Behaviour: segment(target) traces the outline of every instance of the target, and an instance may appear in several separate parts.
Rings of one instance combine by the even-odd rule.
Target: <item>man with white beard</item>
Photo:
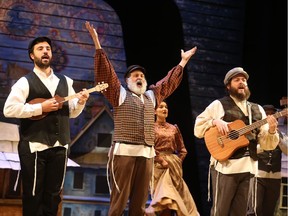
[[[197,46],[185,52],[181,49],[181,60],[179,64],[171,69],[166,76],[154,85],[149,86],[147,91],[146,71],[141,65],[132,65],[128,67],[125,76],[125,81],[127,85],[127,89],[122,86],[112,65],[104,51],[101,47],[97,33],[94,27],[87,21],[85,25],[91,36],[95,45],[96,50],[95,59],[95,81],[100,80],[108,84],[109,88],[103,93],[114,109],[114,133],[113,144],[110,149],[108,162],[111,180],[111,187],[109,216],[118,216],[122,215],[129,199],[129,216],[143,216],[145,211],[145,205],[148,199],[149,185],[152,175],[153,159],[155,155],[154,144],[154,109],[156,105],[172,94],[179,85],[183,76],[183,69],[191,57],[196,53]]]

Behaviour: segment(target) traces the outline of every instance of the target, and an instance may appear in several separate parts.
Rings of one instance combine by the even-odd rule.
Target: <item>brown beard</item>
[[[234,88],[230,86],[230,89],[227,89],[229,94],[233,97],[239,100],[239,101],[248,100],[251,94],[251,93],[248,87],[247,86],[244,90],[244,93],[238,93],[238,88]]]

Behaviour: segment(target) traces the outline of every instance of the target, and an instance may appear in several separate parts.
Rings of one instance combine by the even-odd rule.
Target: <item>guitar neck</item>
[[[86,90],[89,94],[96,91],[100,92],[101,90],[101,93],[104,89],[108,88],[108,84],[106,83],[102,83],[100,84],[99,84],[92,88]],[[57,102],[59,103],[63,103],[67,101],[77,97],[77,94],[73,94],[75,95],[72,95],[61,98],[63,100],[59,101]]]
[[[246,133],[255,129],[267,123],[267,118],[260,120],[251,124],[252,125],[248,125],[240,129],[239,130],[240,135],[246,134]],[[276,118],[278,118],[282,116],[287,115],[287,111],[286,109],[279,112],[278,112],[272,115]]]

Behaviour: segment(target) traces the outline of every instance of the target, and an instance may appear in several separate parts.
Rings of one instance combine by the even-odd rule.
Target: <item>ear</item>
[[[30,53],[30,58],[34,60],[34,54],[32,53]]]

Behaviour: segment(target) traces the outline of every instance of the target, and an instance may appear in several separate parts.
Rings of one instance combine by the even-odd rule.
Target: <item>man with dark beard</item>
[[[237,67],[228,71],[224,79],[224,84],[229,95],[214,101],[201,113],[196,118],[194,129],[194,135],[199,138],[205,138],[205,142],[211,155],[210,164],[210,170],[212,179],[213,199],[213,204],[210,216],[226,216],[231,215],[246,216],[247,211],[249,187],[250,178],[256,173],[257,167],[257,158],[256,147],[258,143],[265,150],[270,150],[275,149],[279,141],[279,135],[277,131],[277,119],[272,116],[266,116],[264,109],[260,105],[248,101],[250,93],[247,83],[249,76],[241,67]],[[210,133],[216,131],[215,136]],[[262,118],[266,120],[261,123]],[[250,124],[254,124],[254,129]],[[210,183],[210,174],[208,181]],[[232,146],[235,149],[231,150]]]
[[[128,67],[124,76],[127,86],[127,90],[122,86],[112,65],[101,46],[99,41],[97,32],[88,21],[85,25],[91,36],[95,45],[96,50],[95,59],[95,81],[102,80],[108,83],[110,87],[103,93],[113,107],[114,117],[114,131],[113,144],[110,149],[109,160],[109,167],[111,180],[111,187],[109,216],[122,216],[129,199],[129,216],[143,216],[145,211],[145,207],[148,197],[149,189],[149,185],[152,175],[153,159],[155,155],[154,144],[154,106],[169,96],[170,96],[179,85],[183,76],[183,69],[189,60],[195,53],[198,48],[195,47],[185,52],[181,49],[181,60],[178,65],[172,68],[165,77],[154,85],[149,86],[147,91],[146,72],[143,66],[137,65],[132,65]]]
[[[38,37],[31,41],[28,47],[28,53],[29,57],[34,63],[34,67],[33,71],[19,79],[12,87],[4,106],[4,113],[5,117],[20,118],[20,141],[18,147],[21,168],[22,186],[22,202],[23,216],[56,216],[58,212],[58,206],[61,201],[61,191],[63,187],[69,150],[70,138],[70,131],[69,118],[76,118],[82,111],[89,96],[88,91],[86,89],[76,94],[73,88],[73,80],[63,75],[54,73],[52,68],[50,67],[52,59],[52,47],[51,40],[46,37]],[[57,98],[62,98],[71,95],[76,96],[72,99],[65,102],[60,102]]]

